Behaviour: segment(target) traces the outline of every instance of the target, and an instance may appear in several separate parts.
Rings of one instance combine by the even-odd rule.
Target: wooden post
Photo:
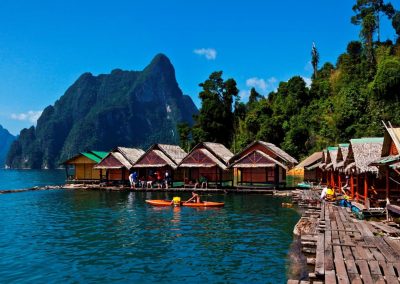
[[[338,171],[338,186],[339,188],[338,192],[340,195],[341,191],[341,175]]]
[[[389,171],[390,170],[389,166],[386,165],[385,167],[386,181],[386,199],[389,199],[390,186]]]
[[[368,204],[367,203],[368,195],[368,177],[367,172],[365,172],[364,177],[364,205]]]
[[[278,165],[275,165],[274,170],[274,174],[275,184],[276,188],[279,188],[280,177],[279,176],[279,170]]]
[[[359,199],[359,195],[358,197],[359,191],[360,181],[359,174],[357,174],[357,179],[356,194],[356,199],[358,202]]]
[[[354,181],[353,177],[354,179],[352,172],[350,175],[350,182],[351,196],[352,200],[354,197]]]

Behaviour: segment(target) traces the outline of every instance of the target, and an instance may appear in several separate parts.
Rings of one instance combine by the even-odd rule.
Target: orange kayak
[[[172,204],[171,205],[171,200],[145,200],[146,202],[147,203],[154,206],[171,206]]]
[[[182,207],[183,206],[192,207],[223,207],[225,203],[221,202],[213,202],[203,201],[205,202],[195,203],[191,202],[185,203],[187,202],[181,202]],[[172,206],[171,201],[172,200],[146,200],[146,204],[147,203],[154,206]]]
[[[182,206],[193,207],[223,207],[224,205],[224,203],[222,202],[211,202],[206,201],[198,203],[186,202],[182,202],[181,204]]]

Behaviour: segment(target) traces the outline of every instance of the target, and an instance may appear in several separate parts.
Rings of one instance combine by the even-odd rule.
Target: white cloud
[[[15,114],[16,113],[11,114],[11,119],[15,120],[24,121],[28,121],[32,123],[36,123],[38,119],[42,113],[42,111],[33,111],[31,110],[25,113],[21,113]]]
[[[308,88],[310,88],[312,83],[312,79],[307,77],[302,76],[302,79],[305,81],[307,89]]]
[[[193,52],[196,54],[203,56],[208,60],[215,60],[217,55],[217,51],[213,48],[203,48],[199,49],[195,49]]]
[[[243,101],[247,101],[249,98],[250,94],[250,90],[241,90],[239,93],[240,99]]]
[[[253,87],[257,89],[265,95],[267,95],[269,92],[274,91],[278,88],[277,87],[276,85],[278,81],[275,77],[271,77],[265,80],[265,79],[260,78],[256,77],[253,77],[246,80],[246,86],[249,87]]]

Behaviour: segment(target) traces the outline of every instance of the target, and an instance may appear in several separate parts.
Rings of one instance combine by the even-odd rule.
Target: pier
[[[328,202],[316,203],[317,193],[310,191],[305,191],[294,198],[305,210],[302,218],[296,226],[295,233],[299,235],[301,242],[301,249],[307,260],[309,271],[308,280],[288,280],[287,284],[303,283],[393,283],[400,283],[400,228],[381,222],[359,220],[353,217],[350,208],[340,207]]]

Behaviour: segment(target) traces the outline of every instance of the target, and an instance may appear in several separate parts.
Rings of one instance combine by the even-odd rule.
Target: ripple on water
[[[192,208],[154,208],[144,203],[145,198],[172,198],[161,193],[150,193],[87,192],[60,190],[1,195],[0,208],[2,215],[0,222],[0,278],[4,282],[150,282],[200,282],[204,281],[240,283],[285,283],[286,255],[292,240],[292,229],[299,217],[294,210],[279,207],[282,200],[260,195],[249,196],[235,195],[215,195],[209,200],[224,201],[227,206],[217,209],[199,210]],[[182,193],[182,198],[188,197]]]

